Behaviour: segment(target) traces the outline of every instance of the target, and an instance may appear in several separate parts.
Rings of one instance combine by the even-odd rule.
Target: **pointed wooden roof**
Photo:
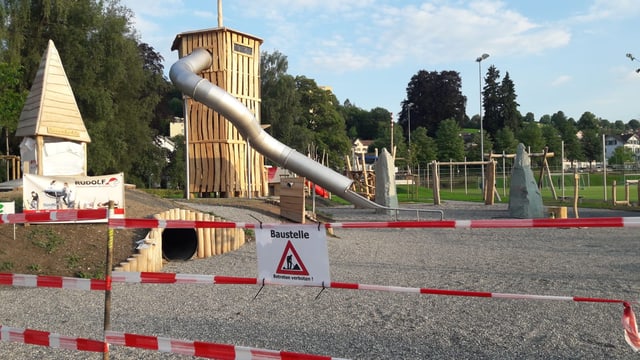
[[[83,142],[91,142],[90,138],[83,121],[72,90],[65,72],[58,52],[53,42],[49,40],[48,46],[41,61],[33,84],[22,111],[15,136],[49,136]]]

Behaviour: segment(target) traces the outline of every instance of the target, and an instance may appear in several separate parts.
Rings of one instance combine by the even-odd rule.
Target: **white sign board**
[[[13,201],[9,202],[0,202],[0,213],[1,215],[10,214],[14,214],[15,212],[15,202]]]
[[[288,285],[312,285],[319,286],[324,284],[329,286],[330,282],[328,253],[326,239],[326,229],[317,225],[284,224],[255,228],[258,263],[258,279],[273,283]]]
[[[113,201],[115,208],[115,214],[124,216],[124,173],[99,176],[41,176],[30,174],[24,174],[23,181],[23,213],[34,212],[63,211],[67,209],[92,209],[108,207],[110,201]]]

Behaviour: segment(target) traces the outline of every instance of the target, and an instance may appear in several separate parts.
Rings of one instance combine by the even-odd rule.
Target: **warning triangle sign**
[[[298,254],[290,240],[286,244],[283,254],[276,270],[276,274],[299,275],[304,275],[308,277],[309,273],[304,265],[301,260]]]

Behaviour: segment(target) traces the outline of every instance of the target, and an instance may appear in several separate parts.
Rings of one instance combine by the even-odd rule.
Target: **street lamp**
[[[411,109],[414,104],[413,103],[409,103],[407,104],[408,120],[408,138],[409,152],[411,148]]]
[[[483,53],[481,56],[477,57],[476,62],[478,62],[479,80],[479,98],[480,110],[479,114],[480,128],[480,135],[481,157],[481,161],[484,161],[484,136],[483,131],[482,108],[482,79],[481,66],[481,62],[489,57],[489,54]],[[483,193],[484,193],[485,179],[484,169],[484,165],[482,163],[481,168],[481,176]]]

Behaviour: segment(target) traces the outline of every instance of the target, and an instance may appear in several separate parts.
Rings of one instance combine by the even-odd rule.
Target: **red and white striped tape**
[[[81,338],[75,338],[44,331],[11,327],[0,325],[0,340],[7,342],[13,342],[64,349],[93,352],[106,352],[106,345],[103,341]]]
[[[69,277],[19,274],[0,273],[0,285],[28,287],[39,287],[56,288],[80,290],[97,290],[102,291],[106,290],[106,281],[98,279],[85,279]]]
[[[173,353],[212,359],[243,360],[275,360],[279,359],[294,360],[325,360],[340,359],[333,357],[300,353],[262,349],[207,342],[180,340],[170,338],[141,335],[110,331],[105,331],[105,340],[110,344],[152,350],[169,353]]]
[[[7,224],[32,223],[51,222],[55,222],[66,221],[64,222],[79,221],[104,220],[107,218],[107,209],[103,208],[98,209],[69,209],[58,211],[27,212],[11,214],[4,214],[0,216],[0,224]]]
[[[570,301],[579,302],[606,303],[621,303],[624,307],[622,322],[627,343],[636,351],[640,351],[640,337],[635,316],[629,302],[625,300],[587,297],[546,295],[489,292],[392,286],[338,282],[331,282],[321,286],[325,288],[396,292],[436,295],[531,300]],[[120,283],[184,284],[271,285],[283,285],[272,283],[266,279],[261,281],[257,278],[192,274],[161,273],[149,272],[126,272],[114,271],[110,281]],[[107,290],[107,280],[71,278],[67,277],[0,273],[0,285],[6,285],[36,287],[47,287],[82,290]]]
[[[624,309],[622,320],[626,342],[636,351],[640,351],[640,337],[634,313],[629,302],[625,300],[587,297],[544,295],[508,293],[500,293],[473,291],[391,286],[338,282],[332,282],[321,287],[329,288],[394,292],[436,295],[492,298],[533,300],[567,301],[601,303],[623,303]],[[113,272],[113,282],[136,283],[171,284],[183,283],[194,284],[225,284],[248,285],[283,285],[272,283],[266,279],[261,281],[256,278],[207,275],[198,275],[167,273],[137,272]]]
[[[341,222],[320,224],[326,228],[358,229],[363,228],[451,228],[470,229],[493,228],[567,228],[574,227],[597,228],[635,228],[640,227],[640,217],[618,217],[604,218],[555,219],[542,218],[538,219],[495,219],[471,220],[414,221],[372,222]],[[281,224],[259,224],[239,222],[203,221],[179,220],[139,219],[127,219],[111,218],[108,223],[110,227],[119,229],[128,228],[242,228],[251,229],[261,226],[265,227],[280,226]]]
[[[216,359],[241,359],[245,360],[254,359],[274,359],[327,360],[338,359],[331,357],[291,352],[252,348],[223,344],[195,341],[179,340],[163,337],[158,337],[110,331],[105,331],[105,341],[75,337],[71,337],[45,331],[12,327],[0,325],[0,341],[11,342],[70,350],[105,353],[108,349],[108,344],[172,353]]]

